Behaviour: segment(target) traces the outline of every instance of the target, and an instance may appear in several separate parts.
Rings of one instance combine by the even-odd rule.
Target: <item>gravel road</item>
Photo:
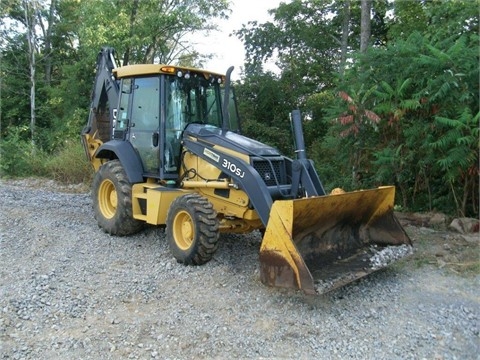
[[[245,236],[222,236],[219,249],[212,261],[201,267],[187,267],[176,263],[168,251],[163,230],[152,227],[135,236],[126,238],[109,236],[101,231],[94,220],[90,197],[87,192],[74,193],[56,189],[54,182],[0,181],[1,214],[0,221],[0,359],[11,359],[328,359],[479,359],[480,304],[479,295],[480,276],[459,276],[433,266],[419,266],[408,260],[323,296],[306,296],[299,292],[265,287],[259,280],[258,252],[261,239],[258,233]]]

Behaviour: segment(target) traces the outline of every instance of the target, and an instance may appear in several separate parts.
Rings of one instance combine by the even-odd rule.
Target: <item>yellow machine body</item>
[[[267,285],[299,289],[309,294],[322,293],[355,280],[387,265],[411,252],[411,241],[394,216],[395,187],[389,187],[327,195],[311,161],[306,158],[299,110],[292,111],[297,159],[286,158],[275,148],[241,135],[235,99],[230,92],[230,68],[225,76],[200,69],[151,64],[117,67],[113,49],[104,47],[97,57],[97,70],[88,122],[81,134],[86,156],[95,170],[92,193],[95,217],[100,227],[110,235],[127,236],[142,230],[144,223],[166,226],[166,237],[173,255],[179,262],[189,265],[202,265],[213,258],[221,232],[246,233],[258,229],[263,235],[259,253],[261,281]]]

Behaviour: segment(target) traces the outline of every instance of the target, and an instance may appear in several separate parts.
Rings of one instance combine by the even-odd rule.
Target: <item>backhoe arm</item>
[[[91,161],[96,150],[102,143],[111,139],[114,118],[114,114],[119,98],[119,85],[112,71],[118,66],[115,59],[115,52],[113,48],[103,47],[97,57],[97,61],[96,74],[92,94],[88,122],[82,131],[82,141],[88,159]]]

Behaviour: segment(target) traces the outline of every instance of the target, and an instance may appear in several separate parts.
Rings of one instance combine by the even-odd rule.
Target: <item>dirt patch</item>
[[[414,253],[409,260],[409,263],[419,267],[423,265],[432,265],[440,268],[445,269],[458,275],[469,276],[474,276],[480,274],[480,247],[479,234],[462,235],[454,232],[404,224],[404,228],[412,240],[414,248]]]

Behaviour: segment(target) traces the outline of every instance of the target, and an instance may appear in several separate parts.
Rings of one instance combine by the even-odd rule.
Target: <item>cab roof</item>
[[[117,78],[122,78],[126,77],[148,75],[161,74],[176,75],[180,70],[183,74],[188,73],[204,74],[202,75],[207,79],[211,77],[211,76],[224,78],[226,75],[201,69],[186,67],[169,65],[161,64],[136,64],[132,65],[129,65],[116,68],[112,71]]]

